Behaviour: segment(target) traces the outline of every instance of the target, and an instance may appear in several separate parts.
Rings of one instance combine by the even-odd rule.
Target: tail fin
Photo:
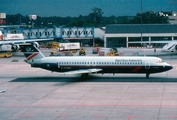
[[[3,39],[3,35],[0,35],[0,41],[4,40]]]
[[[45,57],[34,45],[28,44],[24,44],[26,45],[20,45],[20,48],[24,54],[27,59],[26,60],[27,62],[33,60],[33,59],[44,58]]]
[[[4,40],[3,39],[3,35],[1,31],[0,32],[0,41]]]

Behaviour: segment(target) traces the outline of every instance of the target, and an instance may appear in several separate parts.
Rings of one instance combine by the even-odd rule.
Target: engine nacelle
[[[177,43],[175,46],[175,50],[177,51]]]
[[[41,47],[40,46],[38,42],[33,42],[32,45],[33,45],[37,48]]]
[[[15,44],[17,45],[12,45],[11,49],[13,50],[11,51],[18,51],[20,49],[19,45]]]
[[[177,45],[176,43],[172,51],[170,52],[176,52],[177,50]]]

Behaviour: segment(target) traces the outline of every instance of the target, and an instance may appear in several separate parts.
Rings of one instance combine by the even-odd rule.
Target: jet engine
[[[175,42],[171,42],[167,44],[163,47],[163,51],[172,52],[176,52],[177,50],[177,43]]]
[[[177,43],[175,46],[175,50],[177,51]]]
[[[16,45],[12,45],[11,49],[13,50],[11,51],[18,51],[20,49],[19,45],[15,44]]]
[[[40,46],[38,42],[33,42],[32,45],[33,45],[37,48],[41,47]]]
[[[172,50],[170,51],[172,52],[176,52],[177,50],[177,44],[174,44],[174,46]]]

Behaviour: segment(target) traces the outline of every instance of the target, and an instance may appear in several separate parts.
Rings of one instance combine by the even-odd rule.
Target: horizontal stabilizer
[[[65,74],[63,75],[72,74],[78,74],[89,73],[93,73],[98,72],[103,70],[98,68],[94,68],[92,69],[83,69],[71,71],[59,73],[60,74]]]

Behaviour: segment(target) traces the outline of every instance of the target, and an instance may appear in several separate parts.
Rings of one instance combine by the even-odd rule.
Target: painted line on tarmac
[[[57,105],[54,104],[38,104],[34,106],[43,107],[53,107]]]
[[[21,104],[6,104],[7,107],[20,107],[24,105]]]
[[[177,107],[177,104],[68,104],[68,106],[75,107],[110,107],[114,106],[125,107],[136,107],[134,106],[139,107],[160,107],[158,106],[167,107]]]
[[[134,118],[142,118],[139,116],[128,116],[128,119],[126,120],[130,120]]]
[[[25,118],[29,118],[35,116],[32,114],[21,114],[20,117]]]

